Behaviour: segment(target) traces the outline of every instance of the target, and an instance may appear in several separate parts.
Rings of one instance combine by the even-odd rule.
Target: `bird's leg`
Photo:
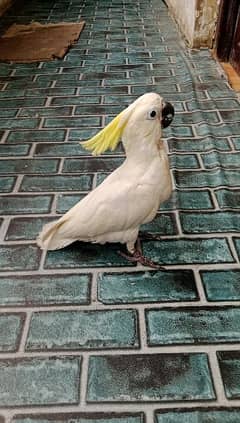
[[[144,256],[143,257],[142,250],[140,240],[140,238],[137,238],[136,245],[132,242],[127,243],[127,248],[130,254],[130,255],[120,251],[118,253],[129,261],[142,264],[144,266],[150,267],[158,270],[162,270],[165,268],[153,261]]]
[[[151,240],[153,241],[157,240],[161,240],[161,239],[160,235],[149,233],[151,232],[141,231],[140,230],[139,235],[140,240],[145,240],[149,241]]]

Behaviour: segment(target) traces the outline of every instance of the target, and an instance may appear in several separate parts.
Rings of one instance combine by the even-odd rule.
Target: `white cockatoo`
[[[109,149],[114,150],[121,139],[126,154],[126,158],[122,165],[114,171],[98,186],[81,200],[58,220],[45,225],[38,237],[37,243],[43,250],[55,250],[63,248],[77,240],[82,241],[103,244],[107,242],[125,243],[129,254],[121,254],[131,261],[135,261],[147,266],[156,267],[158,266],[149,259],[144,257],[137,242],[140,225],[153,221],[161,203],[169,198],[172,188],[168,157],[162,141],[162,129],[170,124],[174,115],[174,107],[169,103],[165,102],[161,96],[155,93],[146,93],[140,97],[117,116],[107,126],[91,139],[81,143],[86,149],[91,150],[93,155],[99,155]]]

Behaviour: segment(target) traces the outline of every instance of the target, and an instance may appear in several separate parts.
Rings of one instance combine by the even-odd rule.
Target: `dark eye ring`
[[[153,109],[154,110],[149,111],[148,114],[148,119],[151,119],[149,120],[154,119],[155,119],[155,118],[157,115],[157,111]]]

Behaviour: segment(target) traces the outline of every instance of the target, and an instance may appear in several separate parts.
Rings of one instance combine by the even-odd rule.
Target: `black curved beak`
[[[165,102],[162,111],[162,119],[161,124],[162,128],[167,128],[171,123],[174,117],[174,108],[171,103],[167,102]]]

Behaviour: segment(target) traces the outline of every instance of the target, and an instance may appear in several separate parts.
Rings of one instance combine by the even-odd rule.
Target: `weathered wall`
[[[181,31],[185,37],[190,47],[212,47],[216,26],[218,14],[220,0],[166,0],[166,2],[172,15],[176,21]]]
[[[196,5],[196,11],[195,15],[196,17],[195,21],[194,38],[193,46],[196,47],[206,46],[211,48],[213,45],[213,41],[215,33],[216,27],[219,8],[220,0],[197,0]]]
[[[176,21],[181,31],[190,45],[192,45],[194,34],[195,18],[196,4],[196,0],[166,0],[170,12]]]
[[[11,4],[11,0],[0,0],[0,17],[10,5]]]

